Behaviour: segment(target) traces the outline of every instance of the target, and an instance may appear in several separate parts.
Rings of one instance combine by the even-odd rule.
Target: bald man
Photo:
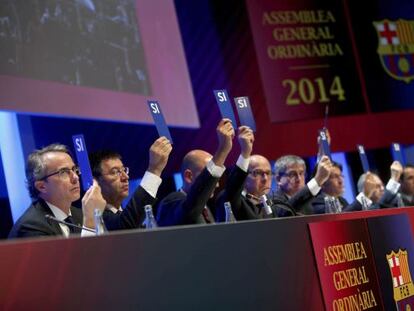
[[[159,205],[157,215],[157,221],[160,226],[169,226],[191,224],[199,224],[214,223],[214,217],[211,211],[207,205],[208,200],[212,197],[218,182],[225,170],[224,163],[228,155],[232,148],[232,140],[235,134],[230,120],[226,119],[222,119],[219,123],[216,130],[219,142],[218,147],[214,156],[203,150],[191,150],[184,158],[182,164],[181,172],[183,180],[183,188],[179,191],[171,193],[162,200]]]
[[[247,172],[245,175],[245,182],[244,186],[238,194],[229,200],[231,204],[236,220],[251,220],[256,219],[271,218],[275,216],[275,212],[268,213],[264,210],[259,197],[269,192],[271,185],[272,176],[270,163],[265,157],[256,154],[251,156],[250,159]],[[218,202],[218,207],[222,206],[224,202],[222,200]]]

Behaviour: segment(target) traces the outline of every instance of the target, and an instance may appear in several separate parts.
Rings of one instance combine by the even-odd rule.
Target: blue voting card
[[[222,118],[226,118],[230,119],[234,128],[235,128],[237,124],[236,121],[231,102],[227,92],[224,88],[223,90],[215,90],[213,91],[216,99],[217,104],[219,108]]]
[[[93,182],[93,177],[91,169],[87,151],[84,136],[81,134],[72,136],[75,151],[78,164],[80,168],[82,185],[84,191],[86,191],[92,186]]]
[[[319,129],[319,138],[320,150],[322,150],[323,154],[324,155],[328,156],[329,159],[332,160],[331,155],[330,148],[327,137],[325,129],[321,129],[320,131]]]
[[[362,166],[364,173],[368,173],[366,172],[370,171],[369,165],[366,153],[363,145],[357,145],[357,149],[359,154]]]
[[[254,118],[249,100],[247,96],[243,96],[245,97],[238,97],[234,98],[241,126],[247,126],[251,128],[255,133],[256,129],[256,126]]]
[[[158,101],[152,100],[148,100],[147,102],[150,111],[154,120],[159,136],[164,136],[169,140],[172,145],[173,143],[172,138],[168,127],[166,123],[159,104]]]
[[[392,151],[393,159],[394,161],[398,161],[402,166],[405,166],[406,165],[404,156],[403,154],[401,145],[398,143],[392,143],[391,148],[392,146]]]

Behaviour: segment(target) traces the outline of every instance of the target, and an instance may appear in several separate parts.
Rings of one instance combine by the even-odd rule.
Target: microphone
[[[51,215],[47,214],[45,216],[46,219],[54,221],[58,223],[64,224],[68,226],[77,228],[83,230],[85,230],[91,232],[96,233],[96,231],[86,227],[77,225],[71,223],[65,222],[67,221],[60,220]]]
[[[287,202],[283,202],[278,200],[275,200],[275,194],[272,190],[272,198],[268,197],[268,201],[270,201],[270,205],[273,206],[274,206],[275,204],[276,208],[286,211],[290,213],[294,216],[298,216],[298,214]],[[277,203],[280,202],[280,204]]]

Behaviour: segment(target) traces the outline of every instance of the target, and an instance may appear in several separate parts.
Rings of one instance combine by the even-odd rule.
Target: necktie
[[[70,224],[74,224],[72,216],[68,216],[68,217],[64,219],[64,221]],[[76,228],[72,226],[66,226],[68,227],[71,234],[78,232],[77,228]]]
[[[209,216],[207,208],[203,208],[203,209],[202,213],[204,218],[206,222],[207,223],[211,223],[211,220]]]

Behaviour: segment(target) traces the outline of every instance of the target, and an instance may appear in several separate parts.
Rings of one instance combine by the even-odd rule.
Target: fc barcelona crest
[[[378,48],[377,50],[383,67],[388,74],[395,79],[403,81],[407,83],[414,79],[414,21],[400,19],[396,21],[391,21],[387,19],[380,21],[376,21],[373,23],[378,35]]]
[[[392,282],[394,298],[398,310],[410,310],[414,308],[413,300],[414,292],[414,285],[411,276],[409,266],[408,256],[408,252],[400,249],[396,254],[393,250],[390,254],[386,254],[387,261],[389,266]]]

